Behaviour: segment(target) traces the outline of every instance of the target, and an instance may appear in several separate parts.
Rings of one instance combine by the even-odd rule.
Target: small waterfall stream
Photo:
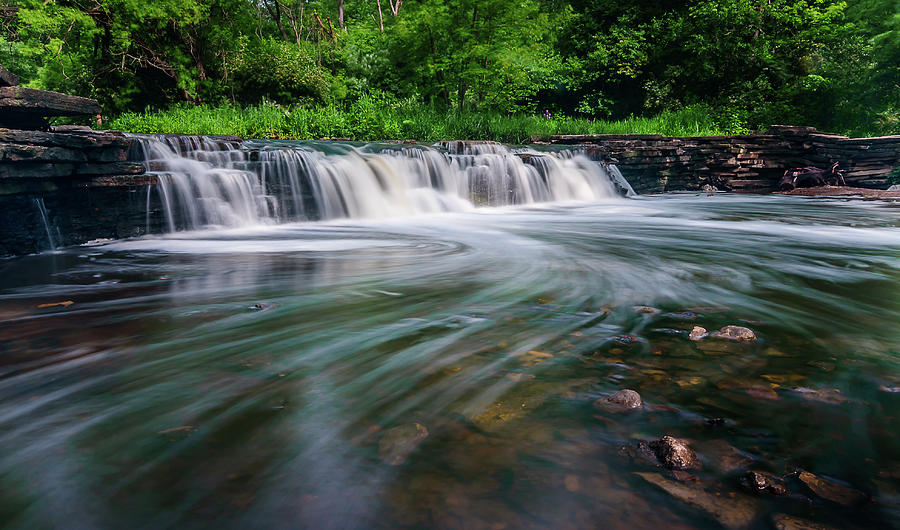
[[[43,198],[34,198],[33,202],[39,213],[44,230],[47,238],[47,242],[49,246],[49,250],[55,250],[57,247],[57,240],[54,238],[45,204]]]
[[[379,219],[429,213],[466,211],[481,206],[503,206],[565,201],[593,201],[635,194],[616,167],[591,160],[582,153],[570,151],[548,152],[510,148],[497,143],[446,142],[432,146],[394,146],[372,144],[361,147],[334,143],[250,141],[239,143],[210,137],[141,136],[139,143],[147,171],[159,176],[159,191],[169,231],[215,226],[236,227],[292,221],[347,219]]]

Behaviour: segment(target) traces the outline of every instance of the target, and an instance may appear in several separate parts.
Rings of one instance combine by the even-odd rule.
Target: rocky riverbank
[[[637,192],[644,193],[697,189],[706,184],[733,191],[767,193],[777,190],[777,181],[787,169],[810,166],[825,168],[838,161],[849,186],[870,189],[883,189],[889,187],[891,174],[900,166],[900,135],[871,138],[853,138],[822,132],[810,127],[773,126],[766,133],[748,135],[678,138],[655,135],[612,135],[558,136],[547,139],[549,144],[580,146],[597,157],[613,159]]]
[[[0,244],[0,256],[20,255],[102,238],[121,238],[161,232],[165,223],[154,173],[145,173],[144,156],[135,139],[119,131],[95,131],[85,127],[56,127],[48,131],[0,129],[0,221],[5,229]],[[638,193],[697,190],[710,185],[722,190],[763,193],[772,191],[786,168],[800,166],[824,166],[836,160],[846,171],[847,188],[796,190],[793,194],[854,196],[884,199],[896,197],[897,193],[884,191],[891,175],[900,165],[900,136],[862,139],[852,139],[799,127],[775,127],[766,134],[726,137],[672,138],[657,136],[563,136],[549,139],[551,145],[581,147],[591,158],[616,163]],[[236,149],[244,142],[240,137],[215,137],[209,141],[225,151]],[[187,150],[200,143],[199,137],[180,136],[173,142]],[[252,150],[245,155],[248,162],[259,162],[259,153]],[[528,153],[519,155],[526,164],[536,164]]]

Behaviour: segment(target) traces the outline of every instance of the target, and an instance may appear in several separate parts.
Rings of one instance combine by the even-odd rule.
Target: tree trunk
[[[344,23],[344,0],[337,0],[338,10],[338,19],[339,25],[342,30],[346,30]]]
[[[396,4],[393,0],[389,0],[390,7],[392,14],[394,17],[398,16],[399,12],[402,2],[402,0],[396,0]]]
[[[382,33],[384,31],[383,18],[380,0],[376,0],[379,18],[379,28]]]

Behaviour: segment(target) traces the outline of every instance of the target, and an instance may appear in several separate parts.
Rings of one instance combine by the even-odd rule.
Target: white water
[[[515,151],[501,144],[450,142],[434,147],[419,146],[400,148],[369,146],[361,148],[343,144],[248,142],[240,145],[205,137],[139,137],[147,171],[159,175],[159,191],[169,231],[210,227],[242,227],[298,220],[379,219],[445,212],[464,212],[480,206],[501,206],[553,202],[591,202],[635,193],[616,168],[569,151],[555,152]]]
[[[48,242],[50,250],[54,250],[57,248],[57,244],[52,234],[47,212],[43,198],[34,198],[33,202],[38,210]]]

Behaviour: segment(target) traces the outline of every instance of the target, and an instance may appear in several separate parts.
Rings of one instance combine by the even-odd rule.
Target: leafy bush
[[[242,37],[237,50],[228,62],[227,69],[231,72],[233,89],[239,101],[246,103],[269,99],[285,104],[292,104],[298,102],[308,102],[323,103],[329,100],[334,86],[336,90],[341,90],[329,72],[317,65],[312,50],[298,44],[272,38],[255,38]]]

